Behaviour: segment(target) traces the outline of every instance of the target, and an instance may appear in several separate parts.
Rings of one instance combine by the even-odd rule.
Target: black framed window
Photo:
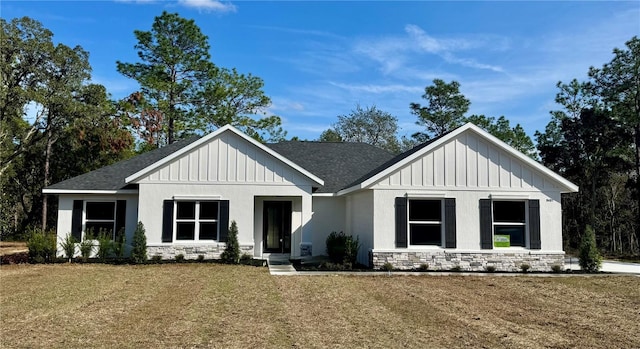
[[[409,232],[409,245],[430,245],[441,246],[443,237],[443,219],[442,200],[432,200],[410,199],[408,207],[409,212],[408,216]]]
[[[87,201],[85,204],[85,230],[86,234],[91,236],[96,237],[100,234],[105,233],[114,239],[116,215],[116,205],[115,201],[107,201],[93,202]]]
[[[493,201],[493,221],[494,243],[494,247],[509,247],[513,246],[526,247],[526,236],[527,218],[526,201]]]
[[[191,241],[202,240],[218,240],[219,207],[219,201],[175,201],[175,240]]]

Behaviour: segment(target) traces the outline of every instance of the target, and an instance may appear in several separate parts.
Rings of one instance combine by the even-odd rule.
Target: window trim
[[[444,248],[446,242],[445,229],[445,198],[436,194],[435,196],[411,195],[412,196],[407,195],[407,203],[406,207],[407,213],[407,248],[419,248],[423,249]],[[441,213],[440,217],[440,221],[412,221],[410,215],[410,207],[412,201],[438,201],[440,204]],[[424,225],[431,225],[440,224],[440,245],[417,245],[411,244],[411,224]]]
[[[82,223],[82,238],[83,242],[86,238],[87,230],[87,223],[103,223],[112,222],[113,227],[112,231],[111,240],[114,241],[117,233],[116,230],[117,202],[117,200],[101,199],[96,199],[94,200],[83,200]],[[113,220],[96,220],[87,218],[87,203],[113,203]],[[94,231],[93,233],[98,234],[99,232]],[[97,238],[96,234],[93,238]]]
[[[491,220],[492,224],[491,228],[492,236],[492,248],[496,249],[529,249],[529,200],[518,197],[513,198],[493,199],[491,201]],[[495,222],[495,209],[494,202],[524,202],[524,222]],[[495,231],[496,226],[510,226],[517,227],[524,226],[523,246],[513,246],[505,247],[495,246]]]
[[[187,199],[173,200],[173,209],[174,213],[172,219],[172,224],[173,228],[172,239],[173,243],[205,243],[218,242],[220,238],[220,204],[221,200],[213,199],[204,199]],[[200,202],[215,202],[218,207],[216,219],[200,219]],[[183,222],[190,223],[194,223],[194,239],[177,239],[177,224]],[[177,205],[182,202],[192,202],[195,204],[194,208],[195,212],[193,219],[178,219],[178,209]],[[200,239],[200,223],[217,223],[216,228],[215,239]]]

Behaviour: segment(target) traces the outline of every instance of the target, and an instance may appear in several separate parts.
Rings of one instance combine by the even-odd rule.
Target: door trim
[[[273,201],[265,200],[263,203],[263,235],[262,233],[263,241],[263,253],[276,253],[291,254],[292,225],[292,201]],[[267,248],[268,222],[268,208],[276,208],[281,216],[280,228],[279,245],[277,248]]]

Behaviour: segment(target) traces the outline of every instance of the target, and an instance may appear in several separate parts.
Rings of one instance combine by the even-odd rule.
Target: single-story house
[[[563,265],[561,193],[578,192],[577,186],[472,124],[466,124],[438,138],[396,156],[376,147],[361,143],[291,141],[263,145],[231,126],[225,126],[208,135],[179,141],[167,146],[49,186],[42,192],[59,196],[57,228],[59,242],[69,233],[81,240],[89,230],[106,229],[113,232],[123,229],[129,242],[139,220],[145,225],[149,255],[169,259],[180,253],[187,258],[218,258],[224,249],[230,221],[237,222],[241,251],[257,258],[265,258],[271,254],[289,254],[293,259],[325,254],[325,240],[332,231],[358,236],[361,245],[357,260],[376,269],[389,262],[398,268],[411,269],[426,264],[432,269],[484,270],[488,265],[500,270],[517,271],[524,262],[534,270],[549,271],[553,265]]]

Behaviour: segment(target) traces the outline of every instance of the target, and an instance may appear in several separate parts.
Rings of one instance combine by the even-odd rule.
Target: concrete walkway
[[[370,275],[384,275],[384,272],[377,271],[365,272],[354,272],[342,271],[338,272],[326,271],[306,271],[298,272],[289,260],[290,256],[283,254],[272,254],[267,257],[267,262],[269,269],[271,275],[312,275],[316,276],[327,275],[357,275],[361,276]],[[469,276],[474,275],[483,275],[492,276],[503,275],[507,276],[511,275],[516,276],[527,275],[531,276],[556,277],[571,276],[571,274],[546,274],[492,273],[462,273],[458,272],[454,273],[442,272],[421,272],[419,273],[407,271],[407,272],[396,271],[387,274],[390,275],[436,275],[440,276],[455,275]],[[602,264],[600,272],[615,273],[634,274],[640,277],[640,264],[605,260]],[[578,258],[572,257],[565,258],[565,268],[576,271],[580,270]]]
[[[289,260],[290,256],[282,254],[272,254],[267,257],[267,262],[269,269],[271,275],[298,275],[298,273],[292,265]]]
[[[615,273],[623,273],[636,274],[640,275],[640,264],[636,263],[622,262],[607,260],[603,260],[602,262],[600,271],[604,272]],[[580,270],[579,259],[574,257],[565,259],[565,268],[573,270]]]

